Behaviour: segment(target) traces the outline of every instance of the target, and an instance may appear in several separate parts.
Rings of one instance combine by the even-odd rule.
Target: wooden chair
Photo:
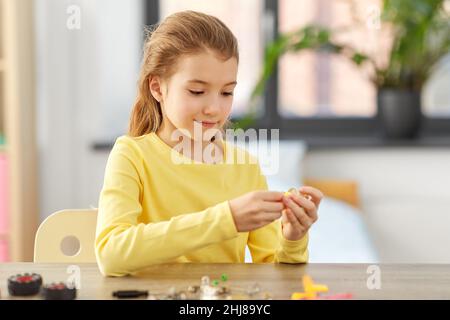
[[[63,210],[52,214],[46,218],[38,228],[35,239],[34,254],[34,262],[45,263],[91,263],[96,262],[95,251],[94,247],[96,226],[97,214],[97,210],[88,209],[86,210]]]

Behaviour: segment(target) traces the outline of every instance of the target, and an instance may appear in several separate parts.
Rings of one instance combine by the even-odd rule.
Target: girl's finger
[[[315,203],[301,196],[298,196],[294,194],[289,195],[295,203],[296,203],[305,210],[307,214],[313,221],[317,221],[317,209]]]
[[[302,207],[301,207],[296,203],[288,197],[285,201],[286,204],[292,211],[302,226],[308,229],[311,226],[312,222]]]
[[[282,192],[274,191],[261,191],[259,194],[261,200],[273,202],[274,201],[279,201],[282,199],[283,195],[283,193]]]
[[[283,203],[279,201],[275,202],[263,201],[262,208],[263,211],[268,212],[277,212],[275,211],[281,212],[284,208],[285,207]]]
[[[309,200],[302,196],[294,195],[296,194],[291,194],[289,197],[296,203],[303,208],[308,211],[312,211],[316,209],[315,203],[313,201]]]
[[[323,193],[319,190],[313,187],[307,186],[303,186],[299,189],[301,193],[309,194],[312,198],[312,200],[316,205],[317,206],[319,205],[321,201],[324,197]]]
[[[294,228],[299,229],[303,231],[304,231],[305,228],[300,224],[297,218],[294,213],[293,213],[291,209],[287,208],[289,209],[286,209],[285,213],[288,221],[292,224]]]
[[[288,217],[287,216],[286,209],[282,211],[282,223],[285,224],[289,222],[290,221]]]
[[[281,215],[282,215],[280,211],[276,212],[265,212],[263,218],[263,220],[268,221],[273,221],[281,217]]]

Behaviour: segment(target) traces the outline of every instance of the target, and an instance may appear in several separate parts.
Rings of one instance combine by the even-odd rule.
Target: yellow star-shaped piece
[[[291,299],[294,300],[310,299],[314,299],[318,298],[317,293],[322,292],[328,292],[328,289],[329,290],[327,286],[322,284],[315,284],[310,276],[306,275],[305,274],[302,278],[303,285],[304,289],[305,292],[295,292],[291,295]]]
[[[328,292],[328,290],[329,290],[327,286],[322,284],[315,284],[310,276],[306,275],[304,275],[303,278],[303,284],[305,292]]]
[[[291,295],[291,299],[294,300],[311,299],[315,299],[317,296],[317,294],[313,292],[295,292]]]

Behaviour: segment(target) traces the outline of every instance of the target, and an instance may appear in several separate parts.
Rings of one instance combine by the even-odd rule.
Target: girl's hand
[[[229,203],[236,227],[238,232],[245,232],[254,230],[264,226],[281,217],[281,212],[284,208],[284,205],[282,201],[283,193],[274,191],[254,191],[245,194],[237,198],[230,200]]]
[[[321,191],[315,188],[307,186],[299,188],[299,193],[311,196],[311,201],[302,196],[292,193],[288,196],[283,196],[283,202],[286,206],[286,209],[282,213],[282,232],[284,237],[288,240],[294,241],[303,238],[313,223],[317,222],[318,216],[317,212],[321,201],[324,197]]]

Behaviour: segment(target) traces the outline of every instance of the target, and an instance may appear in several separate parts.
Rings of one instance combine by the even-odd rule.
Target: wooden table
[[[18,273],[33,272],[38,273],[43,277],[44,283],[67,281],[69,277],[79,271],[81,287],[78,293],[78,299],[112,299],[112,292],[116,290],[129,290],[134,289],[154,291],[165,291],[173,286],[181,289],[193,285],[198,285],[202,276],[207,275],[212,279],[220,278],[221,274],[225,273],[229,276],[228,284],[236,286],[245,287],[255,282],[259,284],[262,290],[271,292],[274,299],[290,299],[291,293],[303,290],[301,279],[304,274],[311,275],[315,282],[328,285],[330,294],[337,293],[352,293],[355,299],[450,299],[450,265],[406,264],[383,264],[379,265],[381,273],[381,290],[367,288],[367,279],[372,275],[367,273],[368,264],[300,264],[296,265],[282,264],[165,264],[153,266],[132,277],[103,277],[100,273],[96,264],[77,264],[71,270],[67,264],[8,263],[0,265],[0,287],[2,299],[14,299],[8,295],[7,286],[7,278]],[[39,299],[38,295],[33,299]]]

